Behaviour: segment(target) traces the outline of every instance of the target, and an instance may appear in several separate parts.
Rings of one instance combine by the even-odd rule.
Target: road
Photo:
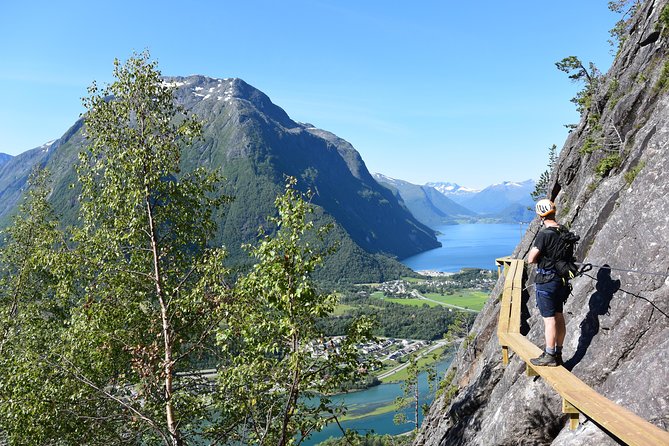
[[[435,341],[435,344],[430,346],[421,353],[418,357],[418,359],[428,354],[441,347],[445,346],[449,344],[449,342],[444,340]],[[393,374],[402,370],[410,365],[409,360],[407,362],[377,376],[378,379],[381,380]],[[461,341],[461,339],[456,339],[453,343]]]

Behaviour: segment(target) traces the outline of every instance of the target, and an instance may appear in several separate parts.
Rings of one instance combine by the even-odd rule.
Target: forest
[[[322,245],[331,225],[315,225],[309,195],[296,190],[296,179],[289,176],[274,202],[275,209],[254,243],[242,247],[254,265],[241,272],[228,268],[226,247],[213,243],[217,229],[214,216],[232,198],[220,192],[224,181],[219,172],[201,168],[185,173],[180,170],[180,157],[202,133],[202,122],[175,103],[172,89],[163,83],[156,63],[145,52],[114,64],[114,82],[102,89],[94,83],[84,101],[87,144],[80,155],[72,185],[80,205],[75,223],[63,222],[49,199],[52,192],[49,171],[37,168],[31,175],[29,188],[11,225],[4,231],[0,259],[0,442],[11,445],[58,444],[130,444],[180,446],[191,444],[290,444],[298,433],[305,435],[337,420],[346,408],[330,404],[327,396],[364,375],[367,368],[355,345],[371,340],[372,321],[364,315],[350,323],[337,355],[313,358],[306,346],[323,335],[316,323],[333,311],[338,297],[316,286],[312,276],[331,249]],[[205,358],[216,370],[213,380],[198,372]],[[319,406],[308,404],[309,396],[321,395]]]
[[[442,306],[430,307],[426,304],[422,306],[408,306],[386,301],[363,294],[348,294],[341,298],[340,303],[355,307],[349,311],[339,316],[331,315],[318,321],[318,326],[328,336],[346,335],[347,328],[352,322],[361,317],[368,318],[375,322],[374,335],[391,338],[435,340],[443,338],[448,331],[448,327],[454,322],[459,313]],[[475,314],[469,314],[468,318],[474,320]]]

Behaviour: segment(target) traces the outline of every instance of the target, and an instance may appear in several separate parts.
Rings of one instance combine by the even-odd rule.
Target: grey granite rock
[[[567,334],[563,357],[573,373],[603,395],[663,429],[669,429],[669,263],[669,103],[667,87],[661,88],[660,79],[669,72],[669,32],[643,47],[637,44],[657,28],[660,13],[669,0],[645,1],[637,11],[631,33],[595,96],[601,111],[601,117],[586,115],[568,137],[551,178],[550,190],[558,208],[557,218],[583,237],[576,254],[582,261],[596,265],[588,275],[573,280],[573,294],[566,304]],[[473,344],[459,350],[452,366],[457,370],[455,379],[461,390],[450,402],[440,398],[433,405],[415,441],[416,445],[604,445],[619,444],[594,423],[581,415],[581,424],[575,432],[568,430],[559,395],[539,378],[525,376],[524,363],[513,355],[508,366],[503,368],[496,332],[502,283],[501,278],[472,329],[477,335]],[[525,333],[537,346],[543,343],[543,325],[534,301],[530,267]],[[525,258],[539,226],[535,220],[513,254],[516,258]],[[619,154],[620,165],[598,175],[596,169],[602,159],[612,154]],[[590,153],[580,153],[585,140],[596,135],[605,147]]]

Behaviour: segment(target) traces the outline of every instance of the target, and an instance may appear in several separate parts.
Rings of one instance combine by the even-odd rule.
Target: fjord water
[[[511,255],[516,246],[527,228],[526,224],[478,224],[445,225],[434,228],[438,233],[437,238],[442,243],[442,247],[433,249],[402,260],[402,263],[416,271],[428,270],[444,272],[456,272],[468,267],[487,269],[496,269],[495,258]]]
[[[349,415],[368,413],[377,408],[393,404],[396,398],[404,395],[400,385],[396,383],[379,385],[365,390],[333,396],[332,400],[335,404],[342,403],[347,406]],[[384,414],[370,416],[354,420],[341,422],[342,428],[356,430],[359,434],[363,435],[372,431],[377,434],[388,434],[395,435],[411,431],[411,424],[396,425],[393,421],[396,411],[392,411]],[[328,426],[320,432],[314,434],[301,444],[305,446],[315,445],[331,437],[341,437],[342,433],[337,424]],[[435,394],[430,391],[427,379],[427,374],[424,372],[419,375],[419,405],[431,403]],[[435,364],[439,378],[443,378],[446,371],[452,360],[452,356],[450,355]],[[412,409],[405,409],[404,412],[409,420],[413,417]],[[422,420],[422,411],[419,409],[419,420]]]
[[[512,224],[463,224],[441,226],[433,229],[438,231],[438,240],[442,243],[441,247],[404,259],[402,263],[417,271],[426,270],[449,272],[457,272],[464,268],[470,267],[488,269],[496,269],[495,258],[511,255],[525,231],[528,225]],[[351,415],[369,413],[378,407],[382,407],[392,403],[397,397],[402,395],[400,384],[383,384],[362,391],[334,396],[334,401],[342,403],[347,406]],[[343,428],[356,430],[363,435],[373,430],[376,434],[388,434],[395,435],[411,430],[410,424],[396,425],[392,421],[396,412],[392,411],[386,414],[374,415],[341,423]],[[331,436],[340,437],[342,431],[335,425],[330,425],[304,442],[305,446],[315,445]],[[420,377],[419,391],[421,403],[432,401],[434,395],[429,390],[425,372]],[[451,361],[450,356],[437,364],[438,375],[442,378]],[[407,419],[413,415],[406,409]]]

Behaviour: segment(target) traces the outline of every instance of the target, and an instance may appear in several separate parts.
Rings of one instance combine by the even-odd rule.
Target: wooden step
[[[520,334],[520,317],[524,260],[504,258],[498,260],[498,264],[504,264],[506,274],[499,319],[498,334],[499,342],[502,347],[504,364],[508,364],[508,348],[514,351],[526,364],[528,375],[539,375],[563,397],[563,412],[569,414],[571,428],[574,429],[578,424],[578,412],[585,415],[613,436],[629,445],[642,446],[654,446],[669,445],[669,433],[643,419],[632,412],[601,395],[562,366],[552,367],[531,365],[530,359],[540,356],[542,350]]]

